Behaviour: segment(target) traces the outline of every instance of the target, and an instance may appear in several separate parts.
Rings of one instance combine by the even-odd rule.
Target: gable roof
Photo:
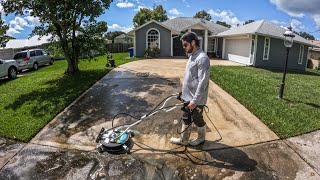
[[[158,22],[154,20],[152,20],[136,28],[129,32],[128,33],[129,35],[133,35],[134,31],[135,31],[153,22],[158,24],[172,31],[173,31],[174,34],[178,34],[182,31],[187,30],[188,28],[198,24],[202,26],[207,29],[214,34],[217,34],[224,31],[229,30],[229,28],[216,24],[216,23],[205,20],[204,19],[187,17],[176,17],[178,18],[171,19],[164,22]]]
[[[179,32],[180,32],[187,29],[192,26],[199,24],[203,26],[213,33],[216,34],[217,34],[224,31],[229,30],[229,28],[219,25],[213,22],[208,21],[203,19],[198,18],[184,17],[176,17],[178,18],[171,19],[161,23],[171,28]]]
[[[40,45],[50,43],[49,38],[50,40],[51,36],[44,36],[40,38],[41,37],[37,35],[27,39],[15,39],[9,40],[6,44],[5,50],[6,49],[14,49],[25,48],[29,47],[40,46]]]
[[[313,44],[314,48],[311,50],[316,51],[320,51],[320,40],[310,40],[310,43]]]
[[[116,36],[115,39],[120,39],[118,38],[122,39],[120,38],[126,38],[127,35],[126,34],[123,34]]]
[[[222,37],[228,36],[245,35],[249,35],[258,34],[265,35],[277,38],[284,39],[283,33],[284,34],[286,30],[286,29],[279,26],[271,22],[264,20],[260,20],[248,24],[237,27],[234,28],[224,32],[219,33],[217,36]],[[298,35],[295,35],[294,40],[296,42],[312,46],[312,45],[309,41]]]
[[[139,29],[140,29],[145,26],[152,23],[155,23],[163,27],[172,31],[173,31],[174,34],[179,34],[179,32],[175,30],[170,28],[171,27],[168,27],[160,22],[154,21],[156,20],[153,20],[149,21],[146,23],[132,30],[127,33],[129,35],[134,35],[134,32]]]

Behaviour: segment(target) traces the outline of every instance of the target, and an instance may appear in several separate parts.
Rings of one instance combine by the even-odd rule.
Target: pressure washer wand
[[[176,108],[180,106],[184,106],[186,104],[184,103],[179,103],[171,106],[165,107],[165,104],[172,98],[178,95],[177,99],[181,100],[179,99],[181,94],[182,93],[176,93],[178,94],[174,94],[165,99],[165,101],[161,107],[157,110],[153,112],[152,111],[147,114],[146,114],[143,116],[136,122],[128,126],[120,135],[113,139],[118,139],[120,137],[129,130],[129,129],[143,121],[146,118],[152,116],[160,112],[160,111],[164,111],[167,112],[171,111]]]

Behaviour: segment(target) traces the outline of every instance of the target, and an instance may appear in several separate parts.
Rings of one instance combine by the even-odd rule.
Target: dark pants
[[[204,106],[197,106],[193,111],[192,113],[187,112],[183,111],[182,119],[185,125],[188,125],[193,122],[192,121],[193,119],[194,124],[198,127],[202,127],[206,124],[203,118],[203,110]]]

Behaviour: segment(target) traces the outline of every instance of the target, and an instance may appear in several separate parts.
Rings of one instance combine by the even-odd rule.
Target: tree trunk
[[[79,70],[77,61],[74,59],[67,59],[68,63],[68,66],[65,72],[65,74],[73,74],[71,75],[79,73]]]

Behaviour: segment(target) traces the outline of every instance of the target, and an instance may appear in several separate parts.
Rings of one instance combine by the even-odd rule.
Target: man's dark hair
[[[194,40],[196,44],[196,46],[200,47],[199,46],[199,40],[197,36],[194,32],[188,32],[184,34],[181,38],[181,40],[186,41],[189,43],[190,43]]]

